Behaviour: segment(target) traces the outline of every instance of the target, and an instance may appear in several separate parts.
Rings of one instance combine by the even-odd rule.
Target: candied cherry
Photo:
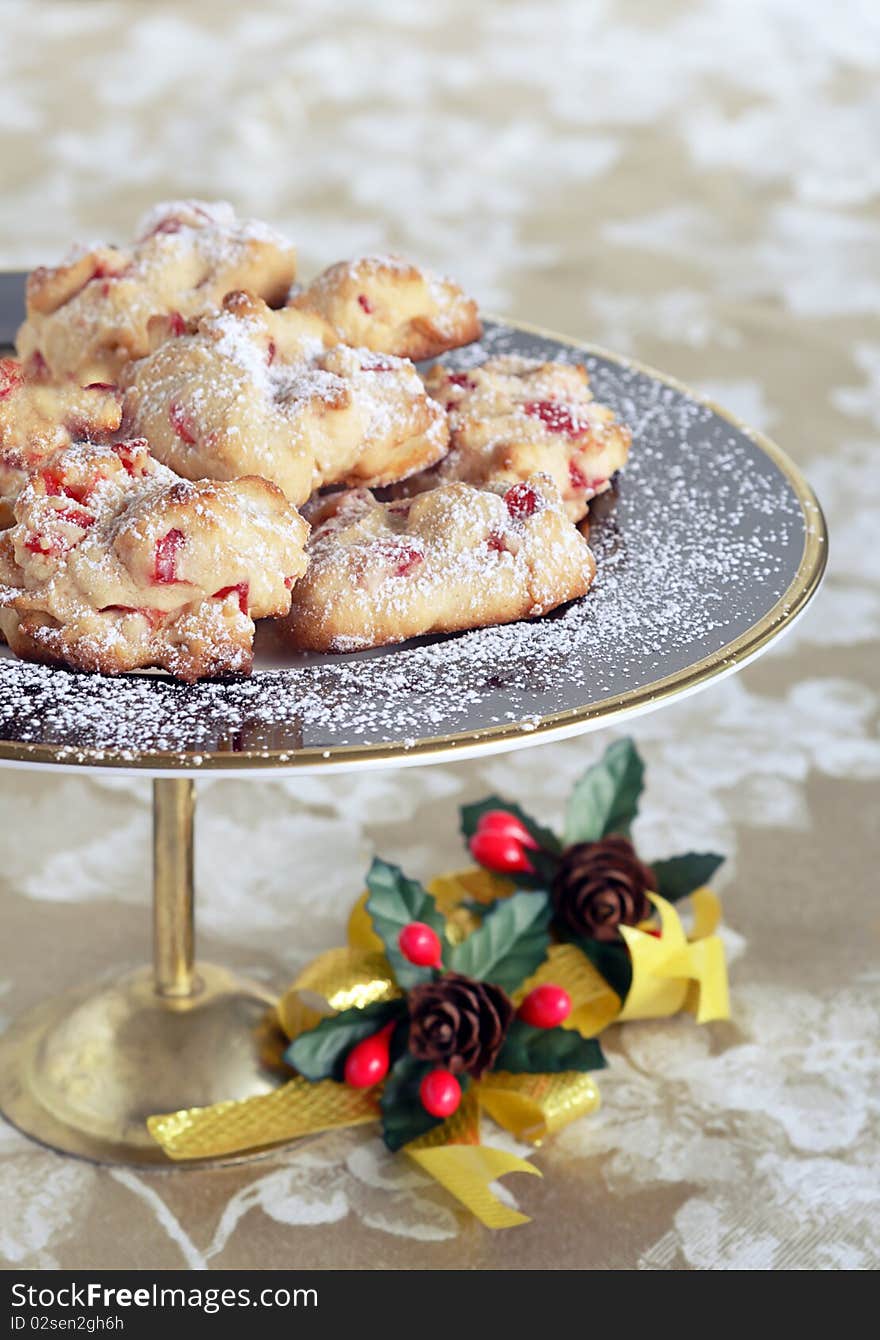
[[[212,598],[223,600],[232,593],[237,593],[239,607],[242,614],[248,614],[249,588],[249,583],[245,581],[237,584],[224,587],[214,593]]]
[[[21,365],[12,358],[2,358],[0,362],[0,401],[11,394],[23,381],[24,375]]]
[[[525,520],[534,515],[539,506],[539,496],[533,487],[525,481],[521,481],[508,489],[504,496],[504,501],[512,518],[516,520]]]
[[[373,304],[367,295],[362,293],[358,295],[357,301],[362,310],[368,315],[372,314],[374,311],[374,306]]]
[[[581,436],[589,428],[589,424],[579,416],[573,407],[562,402],[550,400],[528,402],[524,406],[524,412],[531,417],[538,418],[550,432],[575,437]]]
[[[425,558],[421,551],[413,547],[405,546],[394,550],[393,558],[395,563],[394,576],[403,577],[408,575],[421,565]]]
[[[158,584],[173,584],[179,581],[176,570],[176,563],[177,555],[185,540],[184,532],[176,528],[170,530],[156,542],[153,575],[153,580]]]
[[[471,390],[476,389],[477,383],[470,378],[465,372],[458,372],[449,375],[447,379],[448,384],[464,389]]]
[[[172,402],[169,408],[169,420],[175,432],[186,444],[193,445],[197,440],[190,420],[184,409],[176,402]]]

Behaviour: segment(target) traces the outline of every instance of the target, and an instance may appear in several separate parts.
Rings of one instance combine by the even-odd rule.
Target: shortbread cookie
[[[398,642],[421,635],[457,631],[536,617],[587,592],[596,570],[589,546],[566,515],[555,486],[548,476],[537,474],[510,487],[498,486],[483,490],[455,482],[406,500],[381,502],[366,488],[318,498],[306,511],[315,528],[309,544],[309,570],[294,590],[290,615],[282,627],[295,647],[323,651],[349,651]]]
[[[408,482],[407,493],[453,479],[478,485],[523,479],[538,469],[552,476],[571,518],[576,521],[585,515],[590,498],[608,488],[612,475],[626,463],[631,437],[630,430],[617,421],[612,411],[592,399],[584,367],[505,355],[460,372],[436,364],[425,378],[430,394],[446,407],[450,428],[450,451],[437,468]]]
[[[283,301],[295,273],[295,250],[286,240],[262,223],[237,219],[231,205],[189,201],[158,205],[141,220],[136,241],[127,248],[103,245],[74,249],[59,266],[34,270],[27,283],[27,319],[18,332],[17,345],[21,359],[46,369],[52,377],[73,377],[82,384],[117,381],[124,364],[149,352],[148,324],[151,317],[164,314],[180,327],[187,319],[217,306],[228,291],[246,287],[276,305]]]
[[[398,256],[367,256],[334,265],[289,299],[294,307],[319,314],[335,326],[341,342],[416,360],[426,359],[478,339],[482,332],[476,304],[452,280],[434,275]]]
[[[447,449],[448,431],[443,409],[429,396],[410,362],[335,343],[335,332],[321,316],[291,308],[275,312],[249,294],[237,293],[226,297],[222,312],[202,318],[195,329],[161,344],[150,356],[131,367],[124,411],[127,431],[147,437],[156,456],[183,477],[228,479],[252,472],[276,482],[293,504],[303,504],[317,488],[334,483],[381,485],[398,480],[437,461]]]
[[[186,682],[225,672],[250,671],[255,618],[287,613],[291,587],[307,567],[304,549],[308,526],[275,485],[255,477],[227,483],[183,481],[152,458],[143,439],[105,446],[79,443],[52,456],[22,490],[15,506],[15,525],[0,537],[0,625],[13,651],[23,658],[109,674],[145,667],[162,667]]]
[[[96,387],[85,389],[72,382],[51,383],[26,377],[21,364],[12,359],[0,359],[0,529],[13,524],[12,506],[31,473],[46,458],[76,440],[106,441],[119,429],[121,416],[120,398],[112,389]]]

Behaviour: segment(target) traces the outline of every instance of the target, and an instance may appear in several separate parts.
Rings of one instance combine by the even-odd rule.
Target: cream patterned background
[[[536,1155],[546,1180],[509,1178],[507,1188],[534,1222],[494,1237],[469,1220],[405,1161],[387,1158],[371,1130],[334,1136],[235,1170],[148,1175],[98,1169],[39,1150],[10,1129],[0,1130],[0,1256],[12,1267],[330,1266],[871,1267],[878,1260],[877,1105],[877,706],[880,306],[880,12],[869,0],[819,8],[799,0],[485,0],[229,4],[5,0],[0,58],[0,264],[19,267],[58,256],[70,237],[125,236],[139,210],[160,196],[222,196],[290,231],[299,244],[304,275],[355,249],[392,245],[457,273],[489,307],[630,352],[691,382],[778,438],[805,467],[829,514],[834,550],[827,587],[797,630],[755,668],[635,726],[652,784],[637,831],[645,854],[714,845],[731,853],[724,878],[735,1021],[698,1031],[689,1021],[631,1026],[611,1040],[602,1114],[577,1124]],[[314,781],[203,784],[198,854],[203,952],[278,982],[339,935],[342,917],[374,849],[423,877],[461,861],[454,820],[459,801],[500,787],[552,819],[573,778],[607,741],[591,737],[477,764]],[[0,776],[0,1006],[7,1016],[67,983],[147,956],[148,794],[144,783],[19,773]]]

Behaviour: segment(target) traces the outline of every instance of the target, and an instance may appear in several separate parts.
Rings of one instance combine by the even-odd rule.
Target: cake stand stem
[[[130,1165],[167,1166],[171,1161],[150,1137],[146,1117],[266,1093],[290,1077],[279,1058],[284,1045],[275,1021],[272,992],[223,968],[194,960],[194,785],[188,778],[164,777],[153,782],[154,964],[119,977],[78,988],[43,1002],[15,1021],[0,1040],[0,1111],[23,1132],[58,1150],[101,1162]]]
[[[153,784],[153,875],[154,973],[156,990],[161,996],[175,998],[191,997],[199,988],[194,961],[194,839],[195,785],[190,779],[157,779]]]

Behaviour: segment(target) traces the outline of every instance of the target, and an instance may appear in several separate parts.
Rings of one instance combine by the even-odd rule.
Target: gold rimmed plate
[[[445,363],[460,369],[500,352],[584,362],[597,399],[609,404],[634,431],[630,462],[614,493],[597,507],[590,538],[598,563],[598,579],[588,596],[542,620],[427,639],[366,653],[334,657],[286,653],[267,627],[259,636],[253,677],[183,686],[160,674],[111,678],[25,665],[4,650],[0,659],[0,762],[119,769],[161,774],[171,771],[314,770],[407,765],[508,749],[591,730],[664,705],[746,665],[791,625],[819,586],[826,560],[827,532],[819,504],[800,472],[779,447],[664,374],[548,331],[493,320],[481,341],[446,357]]]

